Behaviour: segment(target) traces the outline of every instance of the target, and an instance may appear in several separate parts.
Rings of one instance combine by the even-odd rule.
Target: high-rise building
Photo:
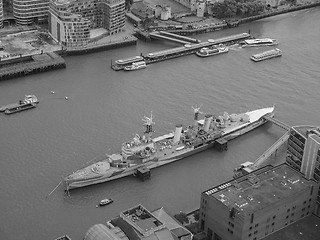
[[[46,23],[48,19],[48,10],[49,0],[13,0],[13,13],[16,23],[20,25],[29,25],[34,23],[38,24],[42,23]]]
[[[205,191],[201,195],[200,211],[199,220],[199,226],[201,230],[206,232],[209,240],[256,240],[261,239],[309,215],[315,211],[317,196],[319,185],[315,180],[305,178],[302,174],[285,163],[274,167],[270,165],[254,171],[249,174],[230,181]]]
[[[68,1],[57,0],[50,2],[48,17],[48,29],[51,36],[58,42],[67,47],[75,47],[84,46],[88,44],[90,36],[90,26],[92,26],[92,23],[89,18],[82,17],[82,15],[77,13],[72,13],[72,8],[78,11],[79,7],[74,2],[72,3]]]
[[[320,128],[313,126],[296,126],[291,128],[290,132],[290,136],[288,140],[288,146],[287,151],[286,162],[294,168],[302,173],[305,177],[309,179],[313,179],[319,183],[320,179]],[[318,205],[320,205],[320,192],[319,192],[317,200]],[[317,212],[318,215],[320,215],[320,208]]]
[[[84,46],[88,44],[90,39],[90,29],[97,28],[105,28],[109,34],[113,34],[122,31],[125,25],[125,0],[115,0],[111,1],[105,0],[54,0],[50,2],[49,9],[48,28],[51,35],[55,39],[60,43],[68,47]]]
[[[3,28],[3,0],[0,0],[0,28]]]

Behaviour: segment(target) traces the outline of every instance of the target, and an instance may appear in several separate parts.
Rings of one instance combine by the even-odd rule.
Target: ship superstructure
[[[145,132],[142,135],[136,134],[133,139],[122,144],[121,152],[106,156],[106,158],[77,171],[65,178],[66,186],[67,190],[109,181],[136,173],[137,169],[141,167],[146,167],[150,169],[175,161],[199,152],[213,146],[217,140],[223,138],[226,140],[230,140],[247,132],[259,126],[267,121],[264,116],[274,117],[274,107],[265,108],[238,114],[229,114],[225,112],[222,116],[215,116],[211,114],[205,114],[204,118],[199,121],[200,107],[193,107],[194,113],[194,122],[190,125],[185,127],[181,124],[177,124],[174,132],[163,135],[153,138],[153,116],[148,117],[144,117]]]

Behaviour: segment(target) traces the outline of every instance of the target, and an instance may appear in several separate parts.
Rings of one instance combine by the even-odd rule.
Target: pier
[[[66,64],[63,58],[56,54],[52,52],[48,53],[44,53],[33,55],[26,55],[17,58],[5,60],[0,61],[1,70],[0,75],[0,80],[3,80],[18,77],[24,76],[36,73],[44,72],[56,69],[65,68]]]
[[[197,51],[204,47],[211,47],[215,45],[223,44],[227,45],[231,45],[242,40],[250,38],[250,34],[248,33],[241,33],[243,34],[238,34],[220,38],[218,39],[209,39],[208,41],[199,43],[190,44],[186,44],[183,46],[166,50],[150,53],[141,56],[146,63],[147,64],[149,64],[166,60],[187,55],[193,54]],[[117,64],[117,62],[123,62],[125,61],[120,59],[115,62],[115,64],[111,64],[112,69],[117,70],[123,70],[126,65],[127,64]]]

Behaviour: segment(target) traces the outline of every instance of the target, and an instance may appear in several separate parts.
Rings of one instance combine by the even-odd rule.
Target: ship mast
[[[194,107],[192,107],[194,111],[194,125],[197,126],[198,125],[198,121],[199,113],[203,113],[201,112],[200,111],[201,106],[197,106],[197,105]]]
[[[145,127],[145,131],[144,133],[146,134],[148,141],[151,139],[153,130],[152,127],[155,123],[153,122],[153,118],[152,113],[151,111],[151,116],[149,117],[143,116],[145,117],[141,120],[144,121],[144,124],[146,128]]]

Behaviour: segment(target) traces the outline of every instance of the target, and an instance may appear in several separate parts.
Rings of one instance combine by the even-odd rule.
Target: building
[[[288,140],[288,146],[287,151],[286,162],[291,166],[302,173],[305,177],[309,179],[313,179],[318,183],[320,179],[320,150],[319,152],[320,144],[320,128],[313,126],[296,126],[291,128],[290,132],[290,136]],[[320,205],[320,192],[319,192],[317,200],[318,205]],[[317,210],[317,214],[320,215],[320,210]]]
[[[3,28],[3,0],[0,0],[0,28]]]
[[[149,211],[141,205],[136,206],[120,213],[120,216],[107,222],[107,225],[99,224],[95,225],[88,230],[83,240],[145,240],[149,239],[160,240],[191,240],[193,235],[187,229],[182,226],[162,208],[156,210],[152,212]]]
[[[96,28],[105,28],[110,36],[111,35],[122,31],[125,25],[125,0],[54,0],[50,2],[49,8],[48,27],[51,36],[64,46],[73,47],[86,46],[90,41],[90,30]]]
[[[271,234],[309,215],[315,211],[318,190],[320,186],[314,181],[306,178],[300,173],[285,163],[274,167],[270,165],[254,171],[247,175],[235,179],[203,192],[201,195],[199,226],[202,231],[206,232],[208,239],[221,240],[255,240],[262,239]]]
[[[82,17],[81,14],[72,13],[71,5],[69,1],[57,0],[50,3],[49,11],[49,15],[48,28],[50,35],[58,42],[64,46],[69,47],[75,47],[84,46],[89,43],[90,35],[90,27],[93,25],[89,18]],[[79,7],[73,3],[72,7],[77,8]]]
[[[49,0],[13,0],[13,15],[17,24],[22,25],[27,25],[35,23],[37,24],[46,23],[48,19],[48,12]]]
[[[168,20],[172,17],[171,14],[171,7],[167,5],[156,5],[155,10],[155,14],[154,14],[156,18],[160,18],[162,20]]]

